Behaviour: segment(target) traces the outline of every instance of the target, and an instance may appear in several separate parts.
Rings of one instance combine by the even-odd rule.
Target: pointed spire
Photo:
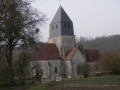
[[[68,15],[67,14],[62,7],[63,6],[60,6],[57,11],[51,23],[51,24],[54,23],[62,21],[71,22],[72,22]]]
[[[49,35],[50,33],[50,38],[58,36],[66,35],[69,36],[74,36],[73,24],[71,20],[67,14],[62,7],[63,6],[60,6],[57,11],[51,23],[50,24],[50,31]]]

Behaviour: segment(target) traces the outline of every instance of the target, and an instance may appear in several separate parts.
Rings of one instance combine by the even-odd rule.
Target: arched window
[[[59,72],[58,71],[57,67],[55,67],[54,72],[55,73]]]
[[[56,28],[57,30],[58,26],[56,23]]]
[[[40,75],[44,75],[44,73],[43,69],[40,69]]]
[[[78,65],[77,68],[77,74],[80,75],[80,65]]]
[[[67,26],[67,24],[65,22],[64,25],[65,29]]]
[[[68,28],[70,28],[70,23],[68,23]]]
[[[50,63],[48,63],[49,68],[50,67]]]
[[[48,61],[48,68],[49,72],[49,76],[50,78],[52,74],[51,71],[52,73],[51,66],[51,65]]]
[[[52,29],[54,29],[54,26],[52,26]]]

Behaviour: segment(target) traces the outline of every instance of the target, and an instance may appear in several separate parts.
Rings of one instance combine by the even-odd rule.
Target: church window
[[[55,67],[54,72],[55,73],[59,72],[58,71],[57,67]]]
[[[65,22],[64,25],[65,29],[67,26],[67,24]]]
[[[70,28],[70,23],[68,23],[68,28]]]
[[[58,25],[56,23],[56,28],[58,28]]]
[[[54,29],[54,26],[52,26],[52,29]]]
[[[77,74],[80,75],[80,65],[78,65],[77,68]]]
[[[40,69],[40,75],[44,75],[44,73],[43,69]]]
[[[50,67],[50,63],[48,63],[49,68]]]

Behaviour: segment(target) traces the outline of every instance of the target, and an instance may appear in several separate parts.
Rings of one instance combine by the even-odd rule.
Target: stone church
[[[34,59],[30,61],[30,71],[31,69],[30,76],[35,78],[36,74],[40,74],[44,79],[51,79],[59,77],[72,78],[76,78],[80,76],[78,70],[81,64],[87,63],[86,62],[86,57],[76,45],[76,39],[75,39],[73,23],[72,21],[62,7],[60,6],[57,11],[53,19],[50,24],[49,29],[49,36],[48,43],[40,43],[37,48],[37,49],[34,54]]]

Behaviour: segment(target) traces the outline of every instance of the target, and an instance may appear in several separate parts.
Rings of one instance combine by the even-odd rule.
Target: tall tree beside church
[[[28,45],[30,41],[31,42],[36,41],[36,38],[38,34],[39,30],[37,28],[40,24],[40,26],[44,24],[46,20],[46,16],[42,13],[39,12],[31,6],[31,4],[30,0],[0,0],[0,45],[5,48],[5,55],[7,60],[9,72],[10,77],[10,81],[13,81],[13,77],[12,62],[13,62],[12,59],[13,51],[16,46],[20,44]]]

